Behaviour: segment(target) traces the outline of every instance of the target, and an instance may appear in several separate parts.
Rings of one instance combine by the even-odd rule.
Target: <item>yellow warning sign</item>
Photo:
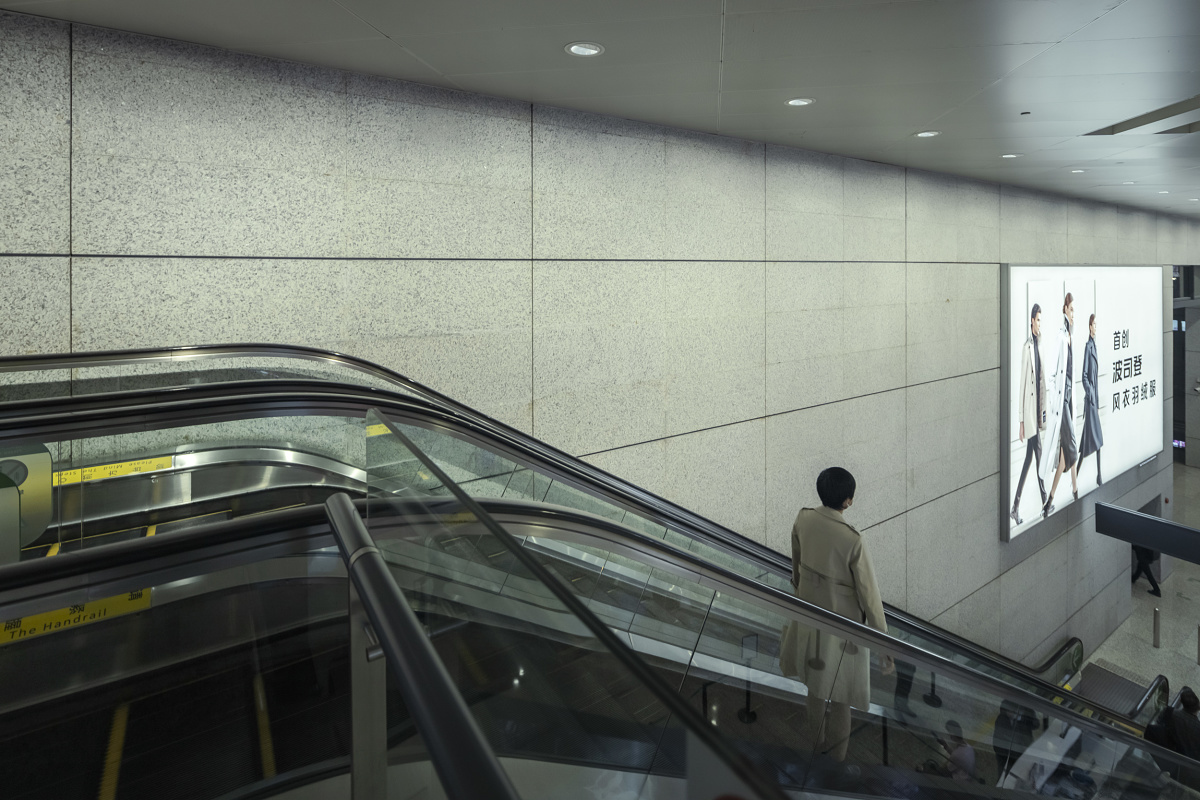
[[[6,644],[89,624],[146,609],[151,606],[151,589],[141,589],[122,594],[84,603],[67,608],[4,621],[0,645]]]
[[[171,469],[174,464],[173,456],[160,457],[61,471],[53,474],[52,485],[57,486],[102,480],[130,475]]]
[[[373,424],[366,427],[366,434],[368,437],[384,435],[390,432],[388,428],[385,424]]]

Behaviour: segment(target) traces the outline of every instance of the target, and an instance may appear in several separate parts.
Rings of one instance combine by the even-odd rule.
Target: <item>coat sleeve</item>
[[[851,554],[850,566],[854,581],[859,604],[864,614],[866,625],[886,633],[887,629],[886,619],[871,560],[861,539],[855,545]]]
[[[1082,379],[1086,394],[1090,395],[1090,399],[1096,400],[1096,371],[1098,364],[1096,352],[1094,343],[1094,339],[1090,339],[1086,348],[1082,375]]]

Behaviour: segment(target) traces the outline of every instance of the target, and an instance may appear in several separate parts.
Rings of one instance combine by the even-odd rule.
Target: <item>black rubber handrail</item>
[[[483,734],[400,589],[350,498],[341,492],[328,498],[324,505],[347,570],[397,681],[398,688],[422,736],[446,794],[455,800],[491,799],[518,800],[518,795]]]
[[[535,439],[398,372],[354,356],[313,347],[264,343],[240,343],[22,356],[0,359],[0,372],[87,368],[144,363],[148,361],[197,361],[239,357],[288,358],[331,364],[365,374],[389,383],[484,429],[489,435],[511,443],[554,465],[557,469],[582,480],[616,488],[623,496],[621,503],[628,505],[631,500],[668,524],[694,531],[785,579],[790,579],[791,565],[787,557],[722,526]],[[885,604],[885,609],[897,626],[920,632],[929,638],[941,638],[981,661],[993,661],[1012,671],[1031,675],[1038,679],[1073,647],[1082,650],[1082,642],[1073,637],[1038,666],[1031,667],[980,646],[964,638]]]

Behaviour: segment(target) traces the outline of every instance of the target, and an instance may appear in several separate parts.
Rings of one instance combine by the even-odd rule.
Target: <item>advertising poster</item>
[[[1158,267],[1009,267],[1009,386],[1008,452],[1009,488],[1006,508],[1010,539],[1065,508],[1106,482],[1163,450],[1163,325],[1162,270]]]

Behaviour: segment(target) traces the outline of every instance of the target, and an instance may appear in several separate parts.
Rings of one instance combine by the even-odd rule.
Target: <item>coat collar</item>
[[[822,515],[839,522],[844,522],[844,517],[842,512],[820,504],[815,510]]]

